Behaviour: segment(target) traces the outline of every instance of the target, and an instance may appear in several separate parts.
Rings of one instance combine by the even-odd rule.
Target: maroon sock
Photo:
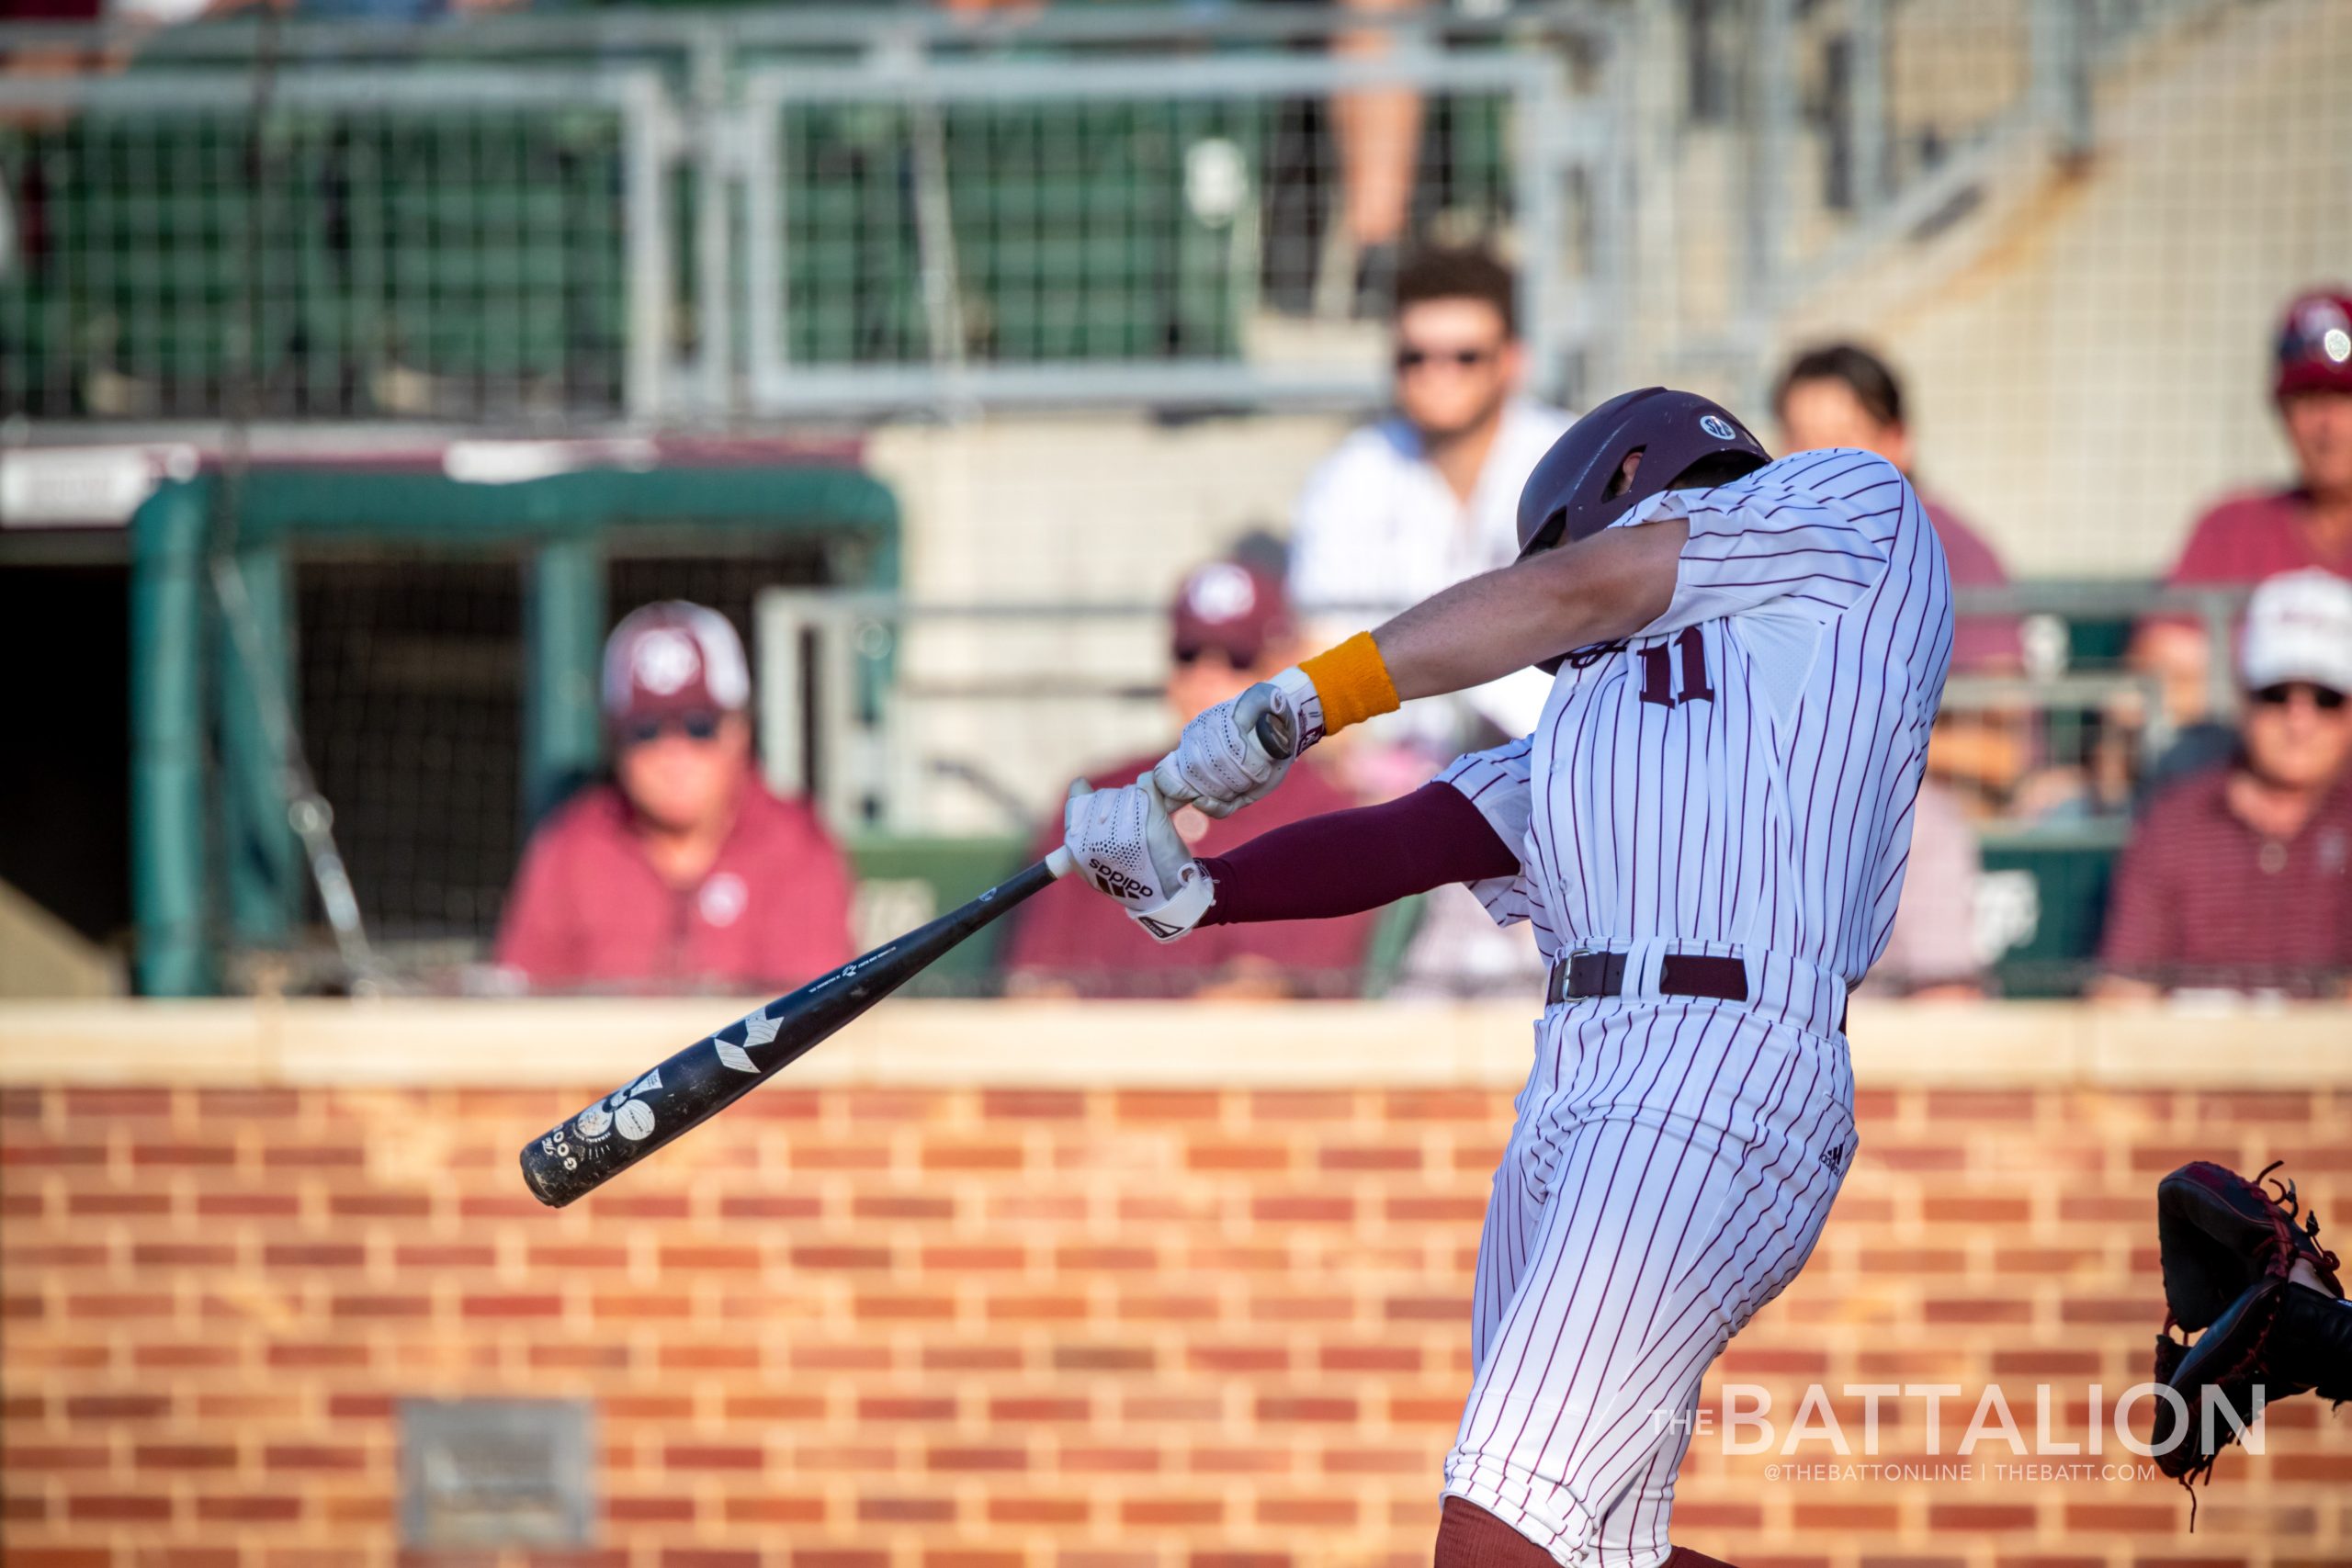
[[[1451,1496],[1444,1498],[1434,1559],[1435,1568],[1556,1568],[1553,1556],[1490,1513],[1461,1498]]]
[[[1673,1548],[1664,1568],[1733,1568],[1730,1564],[1684,1547]]]

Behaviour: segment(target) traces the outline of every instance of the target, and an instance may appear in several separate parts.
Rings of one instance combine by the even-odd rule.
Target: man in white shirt
[[[1401,608],[1468,577],[1509,564],[1517,558],[1516,507],[1524,479],[1572,416],[1521,395],[1527,358],[1515,329],[1515,279],[1509,269],[1484,249],[1438,249],[1415,256],[1397,274],[1395,318],[1395,412],[1353,433],[1312,474],[1296,504],[1290,567],[1290,597],[1328,631],[1353,627],[1367,611]],[[1548,682],[1513,677],[1465,695],[1505,734],[1526,734],[1539,715]],[[1437,740],[1430,749],[1441,759],[1457,748]]]

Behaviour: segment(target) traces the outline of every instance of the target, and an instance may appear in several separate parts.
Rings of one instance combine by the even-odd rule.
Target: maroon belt
[[[1657,990],[1663,995],[1745,1001],[1748,997],[1746,964],[1740,959],[1725,956],[1668,953],[1661,958]],[[1579,949],[1550,966],[1546,994],[1547,1006],[1572,999],[1622,996],[1629,954]],[[1837,1030],[1842,1034],[1846,1028],[1846,1010],[1842,1006]]]
[[[1736,957],[1669,953],[1661,959],[1657,989],[1661,994],[1742,1001],[1748,996],[1746,964]],[[1572,999],[1622,996],[1629,954],[1580,949],[1551,965],[1546,994],[1547,1005]]]

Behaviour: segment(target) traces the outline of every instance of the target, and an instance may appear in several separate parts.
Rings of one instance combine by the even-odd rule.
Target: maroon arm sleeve
[[[1330,918],[1358,913],[1446,885],[1517,874],[1521,867],[1517,852],[1500,838],[1473,803],[1449,784],[1434,783],[1386,804],[1323,814],[1269,831],[1220,856],[1200,862],[1215,885],[1216,900],[1201,923],[1211,925]]]

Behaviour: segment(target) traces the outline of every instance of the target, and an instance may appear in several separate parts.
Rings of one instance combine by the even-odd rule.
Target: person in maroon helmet
[[[2173,587],[2249,586],[2282,573],[2313,568],[2352,580],[2352,288],[2312,290],[2291,302],[2278,329],[2272,390],[2297,470],[2293,484],[2226,497],[2201,515],[2166,581]],[[2191,616],[2152,616],[2137,628],[2132,658],[2136,667],[2162,677],[2175,721],[2197,719],[2206,712],[2211,642],[2204,625]]]
[[[1157,945],[1134,930],[1119,910],[1070,878],[1039,893],[1017,914],[1005,955],[1009,988],[1018,994],[1109,997],[1353,996],[1377,915],[1215,929],[1201,944]],[[1232,695],[1290,664],[1302,649],[1283,584],[1273,576],[1228,560],[1202,566],[1186,578],[1172,606],[1169,705],[1181,718]],[[1319,764],[1292,774],[1299,797],[1269,801],[1272,814],[1214,821],[1190,807],[1174,813],[1174,826],[1198,854],[1221,855],[1273,827],[1356,804]],[[1089,775],[1102,788],[1122,787],[1149,771],[1160,754],[1156,750]],[[1032,858],[1039,858],[1063,841],[1062,814],[1057,810],[1041,832]]]
[[[741,640],[725,617],[703,606],[671,601],[636,609],[610,635],[604,658],[603,701],[614,752],[614,782],[590,788],[560,807],[532,837],[508,901],[496,947],[496,960],[535,989],[782,991],[845,963],[852,955],[848,916],[852,881],[842,856],[808,804],[772,795],[752,765],[749,670]]]

